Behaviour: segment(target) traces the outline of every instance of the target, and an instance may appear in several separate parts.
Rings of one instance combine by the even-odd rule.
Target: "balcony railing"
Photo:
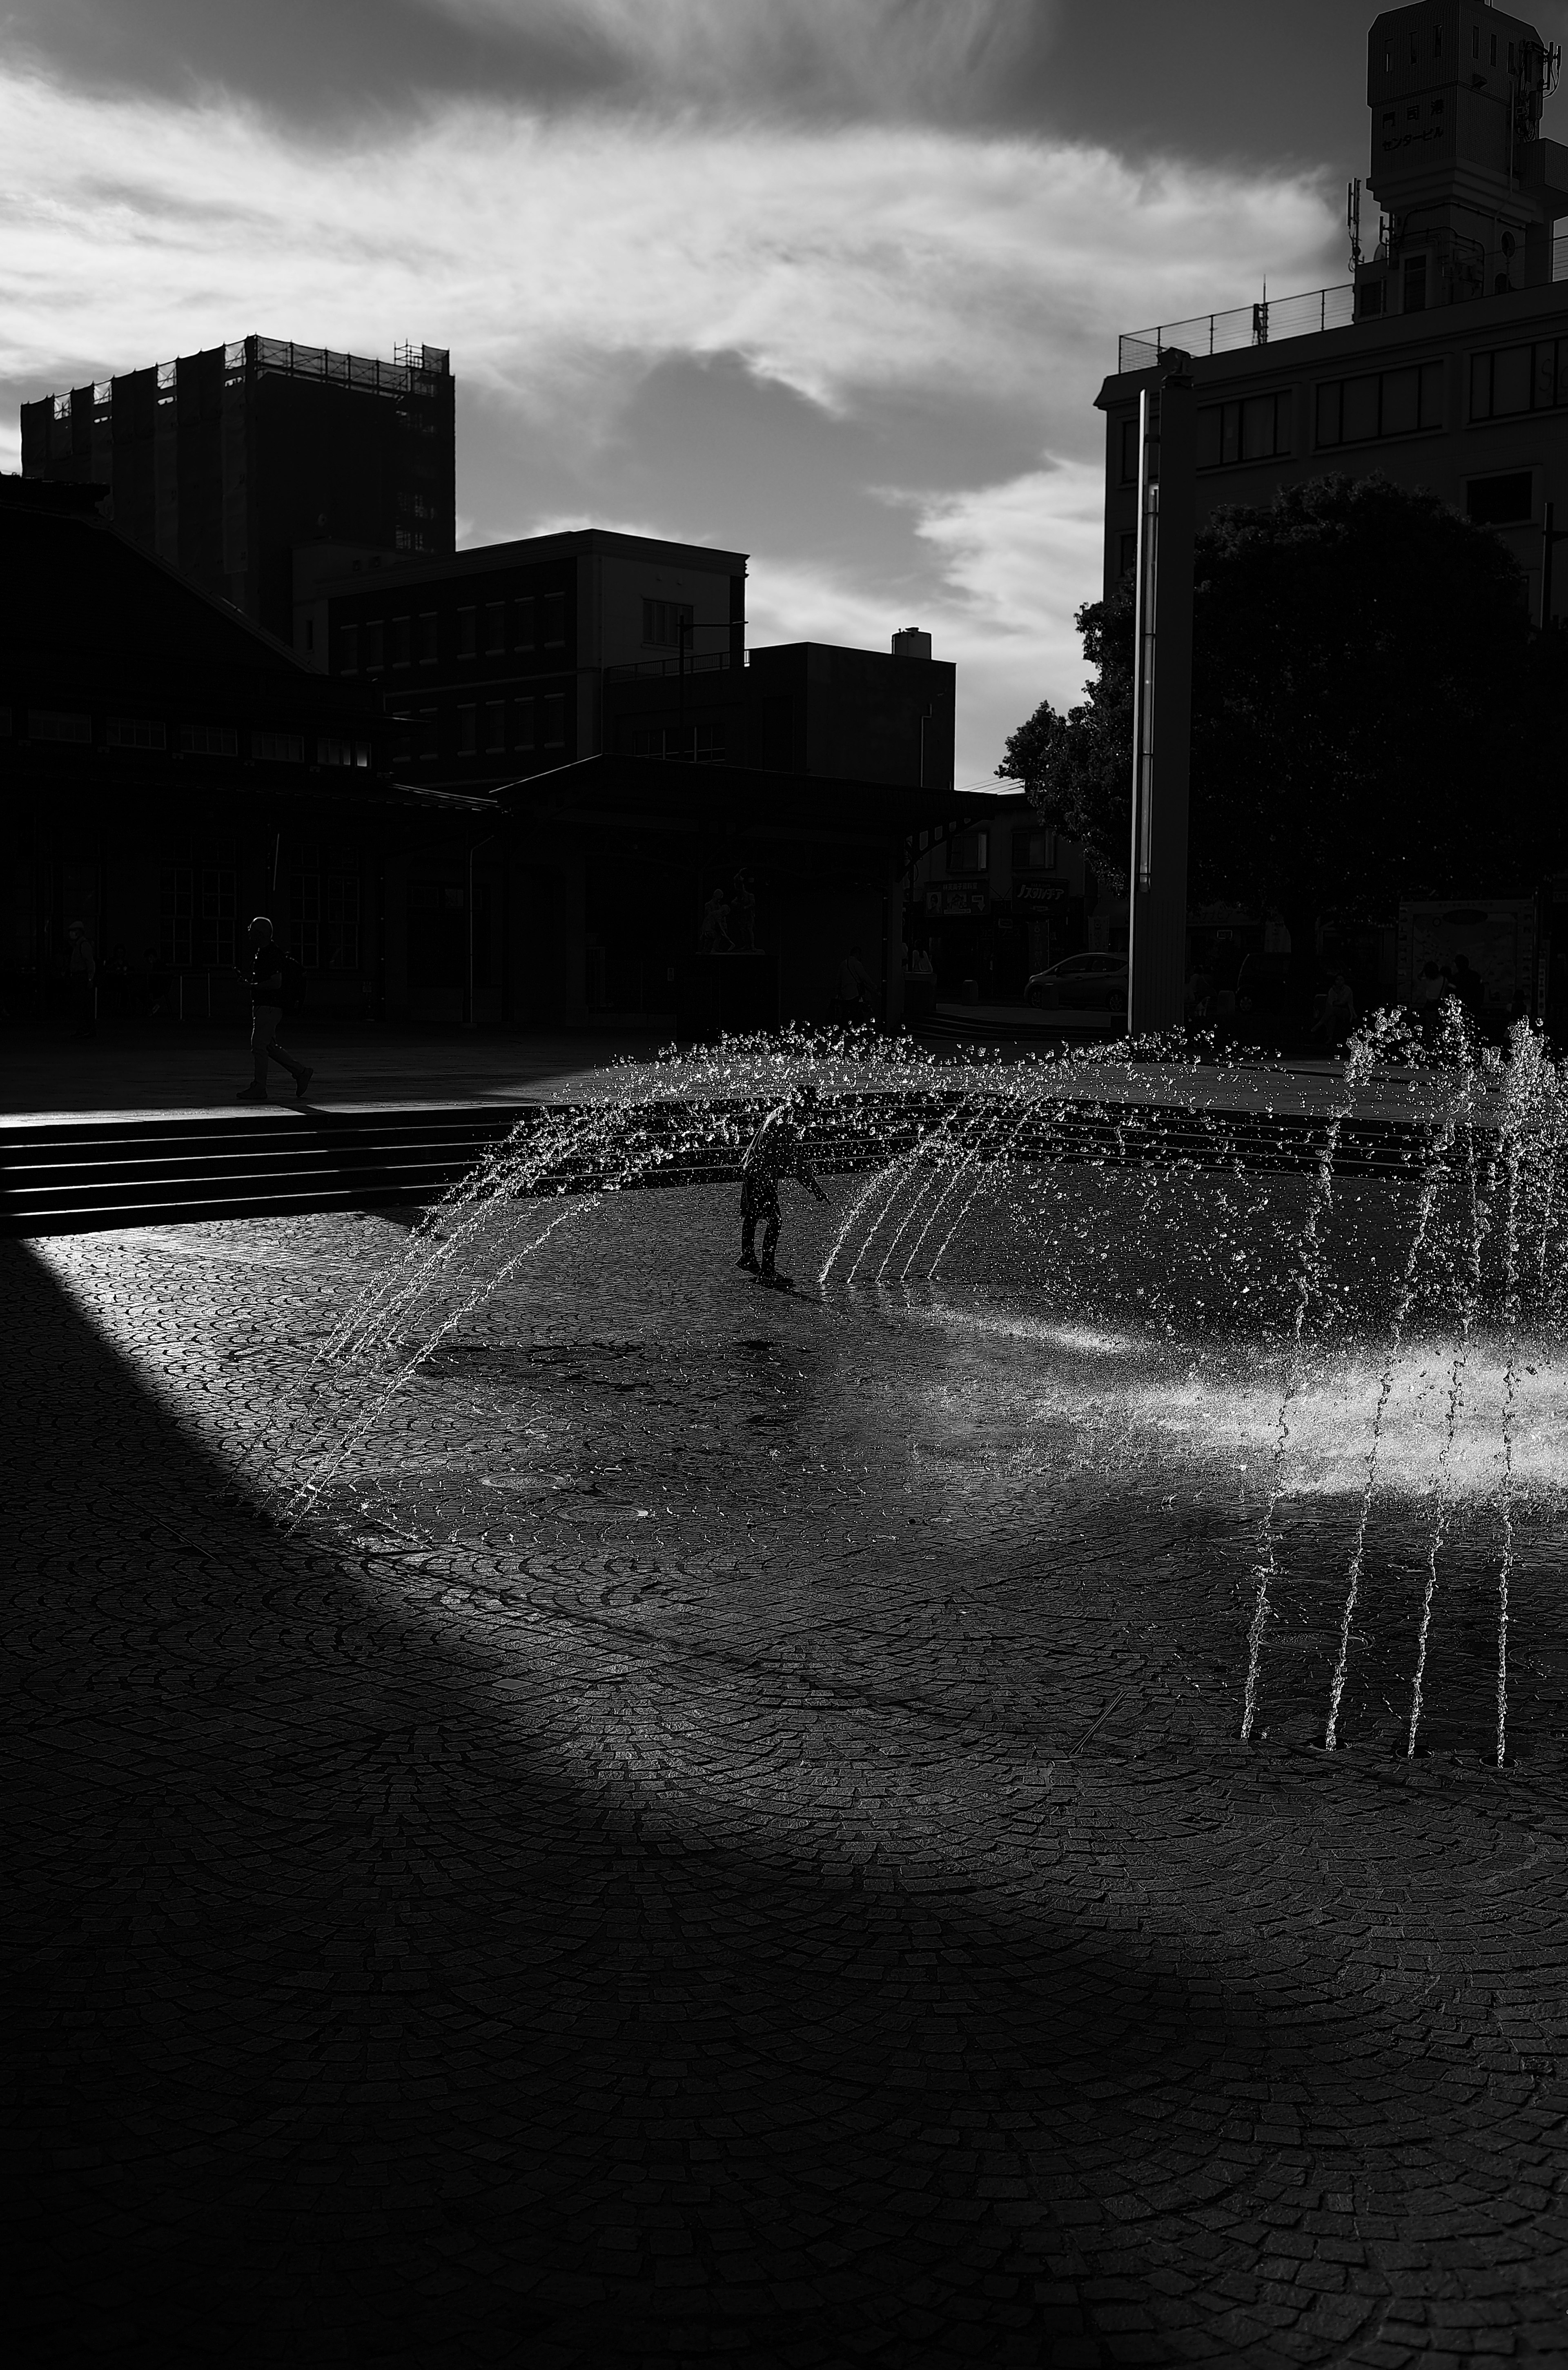
[[[1347,282],[1289,297],[1267,300],[1227,311],[1161,325],[1120,336],[1118,349],[1118,373],[1130,373],[1156,366],[1162,352],[1177,350],[1202,356],[1264,345],[1355,324],[1355,283]],[[1553,238],[1552,282],[1568,279],[1568,232]]]

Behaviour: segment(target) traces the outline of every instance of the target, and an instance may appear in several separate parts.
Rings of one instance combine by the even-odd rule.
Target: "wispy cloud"
[[[454,19],[614,58],[628,70],[646,101],[679,100],[744,111],[793,105],[844,118],[882,120],[939,109],[951,118],[984,102],[1021,51],[1045,29],[1056,13],[1055,0],[424,0],[427,6]]]

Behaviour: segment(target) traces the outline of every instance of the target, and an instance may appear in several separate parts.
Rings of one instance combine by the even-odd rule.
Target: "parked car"
[[[1125,956],[1107,951],[1080,953],[1064,959],[1030,977],[1026,988],[1026,1002],[1032,1007],[1045,1008],[1115,1009],[1125,1006],[1128,976]]]

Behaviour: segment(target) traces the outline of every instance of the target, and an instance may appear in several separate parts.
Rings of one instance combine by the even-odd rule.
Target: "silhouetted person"
[[[97,962],[92,943],[82,922],[74,920],[69,926],[68,981],[74,1033],[88,1039],[96,1033],[96,995]]]
[[[314,1072],[310,1066],[297,1063],[277,1040],[288,997],[286,984],[292,966],[275,938],[271,918],[256,916],[249,926],[250,969],[244,974],[250,988],[252,1004],[251,1048],[254,1064],[253,1080],[239,1091],[238,1099],[263,1100],[268,1099],[269,1063],[276,1060],[295,1080],[296,1099],[303,1099]]]
[[[1357,1015],[1353,990],[1343,973],[1337,971],[1332,975],[1319,1031],[1330,1045],[1341,1044],[1356,1025]]]
[[[738,1266],[752,1272],[756,1282],[788,1291],[793,1279],[777,1274],[775,1261],[781,1223],[778,1187],[785,1176],[794,1177],[823,1203],[828,1200],[807,1159],[802,1140],[819,1100],[814,1082],[809,1080],[767,1115],[744,1158],[741,1207],[742,1248]],[[765,1223],[760,1265],[754,1244],[758,1219]]]
[[[729,908],[721,887],[716,887],[708,901],[703,916],[699,937],[699,951],[708,953],[733,949],[729,929]]]
[[[1428,958],[1414,984],[1414,1001],[1424,1046],[1429,1050],[1435,1041],[1446,983],[1436,961]]]
[[[747,870],[743,867],[735,874],[729,904],[729,925],[733,945],[738,950],[755,950],[755,900]]]
[[[1483,983],[1466,954],[1461,949],[1454,958],[1452,971],[1453,988],[1469,1012],[1478,1016],[1483,1000]]]
[[[848,1026],[867,1021],[870,1016],[870,983],[860,958],[860,949],[857,946],[851,949],[839,966],[836,987],[836,1002],[839,1019]]]

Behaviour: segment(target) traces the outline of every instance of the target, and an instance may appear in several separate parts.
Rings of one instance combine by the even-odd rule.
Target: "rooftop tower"
[[[1408,312],[1551,282],[1553,220],[1568,212],[1568,147],[1539,136],[1543,102],[1557,84],[1562,54],[1529,22],[1476,0],[1423,0],[1378,15],[1368,38],[1367,98],[1371,115],[1370,189],[1384,211],[1376,255],[1356,266],[1357,317]]]

